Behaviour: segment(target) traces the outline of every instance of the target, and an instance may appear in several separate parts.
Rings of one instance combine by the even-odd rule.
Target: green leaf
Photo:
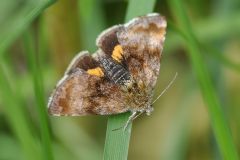
[[[122,160],[127,159],[128,154],[128,150],[131,132],[131,129],[132,125],[131,123],[125,131],[122,128],[114,131],[113,130],[118,128],[124,126],[127,121],[129,116],[130,116],[130,113],[125,113],[117,115],[109,116],[107,127],[105,143],[103,160],[109,160],[113,159],[118,160]],[[134,17],[144,15],[152,12],[155,4],[155,0],[129,0],[129,2],[127,12],[125,19],[125,21],[127,21]]]
[[[229,127],[225,118],[225,116],[221,107],[220,102],[215,92],[212,81],[209,74],[208,70],[204,64],[203,58],[193,30],[186,14],[185,9],[182,4],[183,2],[179,0],[170,0],[169,3],[170,9],[173,15],[176,19],[181,29],[186,37],[186,46],[188,50],[188,55],[190,59],[193,71],[196,75],[204,100],[207,105],[214,133],[221,152],[224,159],[233,160],[237,160],[238,158],[237,152],[235,147],[233,141]]]

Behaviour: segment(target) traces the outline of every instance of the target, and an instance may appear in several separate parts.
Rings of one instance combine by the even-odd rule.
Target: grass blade
[[[207,105],[209,114],[211,119],[211,121],[215,136],[221,152],[224,159],[233,160],[239,159],[238,157],[228,125],[223,113],[220,103],[216,95],[210,76],[206,67],[204,64],[202,55],[201,54],[200,49],[198,45],[194,35],[193,30],[188,19],[181,1],[179,0],[171,0],[169,4],[170,9],[178,22],[181,29],[186,36],[187,40],[186,42],[189,56],[193,69],[196,74],[204,100]]]
[[[214,58],[222,64],[229,68],[234,70],[238,72],[240,72],[240,64],[232,62],[231,60],[226,57],[224,53],[220,52],[219,49],[217,49],[207,43],[200,42],[200,40],[196,39],[199,46],[205,50],[205,52],[209,53],[209,57],[210,56]],[[168,28],[172,29],[172,30],[183,38],[184,38],[185,41],[188,41],[188,39],[186,35],[176,26],[171,22],[168,21]],[[189,42],[187,43],[192,43],[190,42]]]
[[[34,45],[34,41],[32,36],[34,32],[29,31],[25,33],[24,38],[24,42],[26,53],[25,51],[28,62],[28,66],[31,73],[33,82],[35,95],[37,111],[39,116],[40,125],[40,129],[42,141],[42,147],[43,151],[44,159],[51,160],[53,159],[50,136],[47,116],[46,107],[44,96],[43,85],[43,80],[41,71],[39,67],[40,67],[34,49],[35,49]],[[39,55],[41,54],[40,52]]]
[[[141,0],[129,0],[128,8],[127,11],[125,19],[125,23],[126,22],[133,18],[137,16],[140,16],[153,12],[154,7],[156,2],[156,0],[147,0],[149,1]]]
[[[0,73],[1,71],[0,80],[0,86],[1,90],[0,91],[1,101],[4,107],[4,112],[3,112],[13,132],[18,139],[22,148],[22,149],[25,159],[30,160],[36,159],[37,160],[41,159],[40,156],[41,156],[39,151],[38,148],[36,139],[33,136],[30,130],[30,125],[28,120],[27,119],[20,101],[19,99],[19,95],[16,94],[13,89],[14,85],[15,84],[9,83],[12,81],[8,77],[10,71],[7,64],[5,64],[4,60],[1,60],[0,67]]]
[[[229,59],[225,56],[227,54],[225,54],[220,51],[218,50],[220,49],[216,49],[216,47],[211,46],[208,44],[201,43],[199,42],[202,47],[203,48],[205,49],[208,54],[209,52],[209,56],[213,57],[214,58],[219,61],[219,62],[227,67],[229,67],[229,68],[238,72],[240,72],[240,64],[234,62]]]
[[[121,129],[114,131],[112,130],[121,127],[125,124],[128,119],[130,115],[130,113],[125,113],[123,114],[109,116],[107,127],[105,143],[103,160],[108,160],[113,159],[118,160],[127,159],[128,154],[128,150],[131,132],[131,129],[132,125],[131,123],[125,132],[123,129]],[[128,6],[127,15],[126,13],[125,21],[127,21],[134,17],[147,14],[148,13],[152,12],[155,4],[155,0],[151,0],[145,1],[147,0],[130,0]]]
[[[94,52],[97,48],[98,47],[92,44],[95,44],[96,38],[101,31],[105,28],[106,21],[104,15],[103,8],[100,6],[104,5],[101,3],[105,3],[103,1],[91,0],[78,0],[78,5],[79,17],[81,25],[81,43],[83,44],[83,48],[86,48],[90,53]]]
[[[131,131],[132,124],[130,124],[128,128],[124,131],[122,128],[118,130],[113,131],[113,130],[123,126],[126,122],[127,121],[129,116],[130,116],[130,113],[124,113],[117,115],[109,116],[108,120],[106,137],[105,142],[103,159],[105,160],[109,160],[113,159],[120,160],[127,159],[128,153],[129,143],[130,139]]]
[[[0,20],[0,55],[5,52],[5,51],[12,43],[35,18],[46,8],[56,0],[38,0],[34,1],[30,0],[32,1],[1,1],[0,4],[1,15]]]

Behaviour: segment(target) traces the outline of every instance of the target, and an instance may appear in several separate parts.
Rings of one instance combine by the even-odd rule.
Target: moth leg
[[[136,115],[134,115],[136,116],[132,118],[132,121],[136,119],[138,117],[143,113],[146,111],[144,110],[140,110],[138,114]]]
[[[124,127],[124,132],[130,123],[131,122],[132,122],[137,113],[137,111],[134,111],[131,115],[131,117],[130,115]]]
[[[147,116],[148,115],[149,117],[149,114],[150,116],[153,111],[155,109],[151,106],[149,107],[145,110]]]

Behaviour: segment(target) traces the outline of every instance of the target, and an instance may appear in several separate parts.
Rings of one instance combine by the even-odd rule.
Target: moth
[[[96,43],[98,50],[93,54],[91,54],[87,51],[83,51],[76,55],[68,67],[63,77],[58,83],[49,100],[48,107],[48,111],[50,115],[59,116],[73,116],[96,115],[112,115],[130,111],[132,113],[128,120],[127,124],[141,114],[145,112],[148,116],[153,111],[152,102],[153,93],[159,73],[160,65],[167,24],[165,18],[157,13],[152,13],[147,15],[138,17],[131,20],[125,24],[116,25],[102,32],[97,38]]]

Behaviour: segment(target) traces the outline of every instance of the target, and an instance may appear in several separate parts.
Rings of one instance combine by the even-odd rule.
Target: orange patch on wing
[[[114,48],[113,52],[112,53],[112,58],[117,61],[120,62],[121,62],[121,61],[123,57],[122,58],[123,53],[123,49],[122,49],[121,45],[116,45]]]
[[[99,67],[97,67],[93,69],[88,69],[87,72],[88,74],[93,75],[100,77],[103,77],[104,75],[104,74],[101,68]]]

